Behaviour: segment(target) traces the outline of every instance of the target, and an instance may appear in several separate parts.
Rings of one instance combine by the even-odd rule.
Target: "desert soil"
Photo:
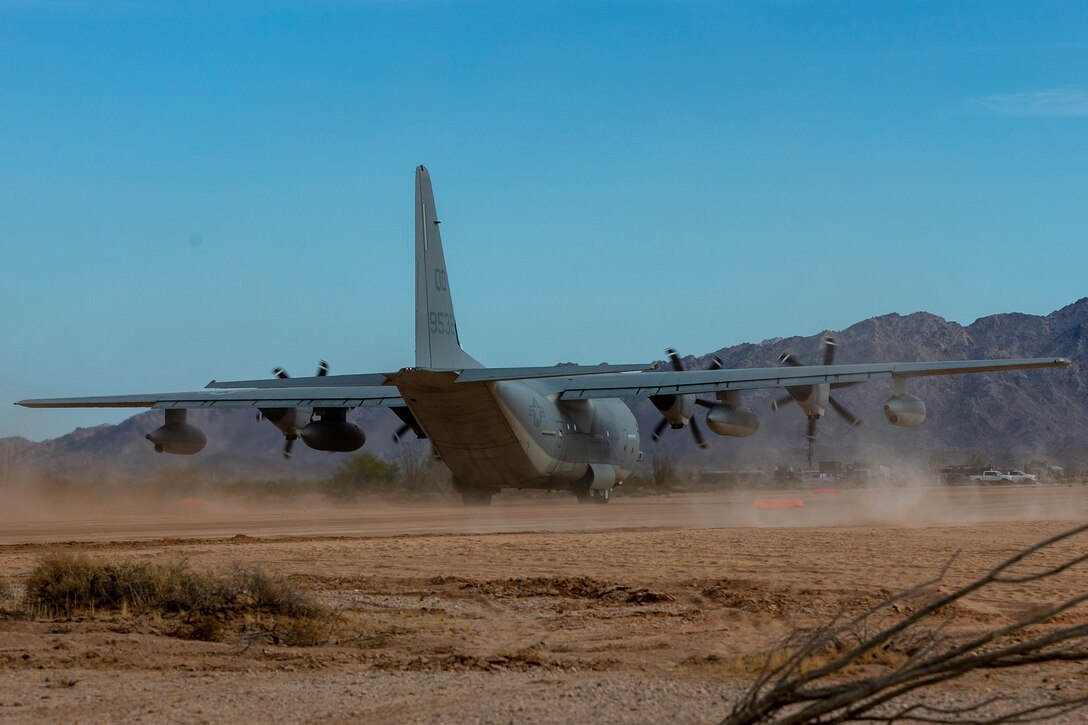
[[[1006,488],[909,487],[818,493],[792,490],[614,498],[607,506],[577,504],[572,497],[498,498],[489,509],[466,509],[453,504],[399,505],[358,502],[333,505],[321,500],[135,502],[118,497],[63,506],[22,501],[0,512],[0,578],[11,586],[10,610],[32,568],[51,552],[82,553],[101,560],[184,561],[195,571],[215,572],[241,561],[302,583],[339,614],[328,644],[296,648],[236,633],[217,643],[170,637],[171,621],[103,612],[71,618],[0,617],[0,721],[345,722],[716,722],[752,677],[749,664],[795,626],[825,621],[844,608],[854,610],[932,577],[959,551],[937,592],[965,583],[1025,546],[1088,519],[1088,487],[1039,486]],[[1088,667],[1073,665],[976,676],[941,687],[935,701],[961,702],[1004,693],[1028,703],[1052,695],[1083,694],[1088,688]],[[1053,581],[1001,588],[955,607],[948,628],[974,630],[1005,623],[1040,605],[1086,591],[1088,576],[1076,569]],[[1083,539],[1058,546],[1049,560],[1083,551]],[[763,508],[756,499],[801,500],[803,507]],[[1066,621],[1088,621],[1088,612],[1078,611]]]

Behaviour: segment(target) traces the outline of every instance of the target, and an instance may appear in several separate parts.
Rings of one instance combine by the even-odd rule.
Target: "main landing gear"
[[[605,504],[609,503],[611,490],[609,489],[600,490],[588,489],[579,489],[574,492],[579,502],[584,504],[588,503]]]
[[[461,496],[463,504],[467,506],[490,506],[495,490],[490,488],[474,486],[465,483],[458,479],[454,479],[453,484],[455,489]]]

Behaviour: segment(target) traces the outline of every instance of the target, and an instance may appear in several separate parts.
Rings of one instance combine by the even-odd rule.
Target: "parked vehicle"
[[[1006,474],[996,470],[985,470],[982,474],[970,476],[970,480],[985,483],[991,483],[1004,482],[1010,480]]]
[[[1034,483],[1038,481],[1037,475],[1026,473],[1020,470],[1014,470],[1006,474],[1006,479],[1012,482],[1023,483],[1031,482]]]

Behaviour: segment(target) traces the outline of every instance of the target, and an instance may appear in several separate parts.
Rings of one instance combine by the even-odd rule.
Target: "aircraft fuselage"
[[[475,488],[488,489],[512,488],[587,489],[594,485],[607,489],[628,475],[640,457],[637,421],[626,404],[616,399],[563,401],[558,390],[550,388],[548,380],[500,381],[472,383],[456,383],[456,373],[416,369],[398,373],[394,379],[408,408],[458,482]]]

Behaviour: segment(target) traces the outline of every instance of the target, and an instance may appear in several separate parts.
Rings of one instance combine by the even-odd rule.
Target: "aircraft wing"
[[[112,396],[36,399],[19,401],[17,405],[32,408],[124,408],[189,409],[212,408],[317,408],[396,407],[405,405],[398,390],[392,386],[324,387],[276,389],[204,390],[191,392]]]
[[[650,363],[628,364],[602,364],[590,366],[570,364],[542,367],[472,368],[455,370],[458,382],[481,382],[592,375],[653,369]],[[312,377],[284,378],[226,381],[211,380],[206,387],[210,389],[223,388],[278,388],[364,386],[381,386],[394,378],[400,373],[369,373],[365,374],[331,375]]]
[[[829,383],[852,383],[940,375],[948,375],[1069,366],[1071,361],[1063,358],[1035,358],[1027,359],[890,363],[687,371],[658,371],[609,374],[565,379],[561,388],[561,399],[623,398],[662,395],[707,393]]]

